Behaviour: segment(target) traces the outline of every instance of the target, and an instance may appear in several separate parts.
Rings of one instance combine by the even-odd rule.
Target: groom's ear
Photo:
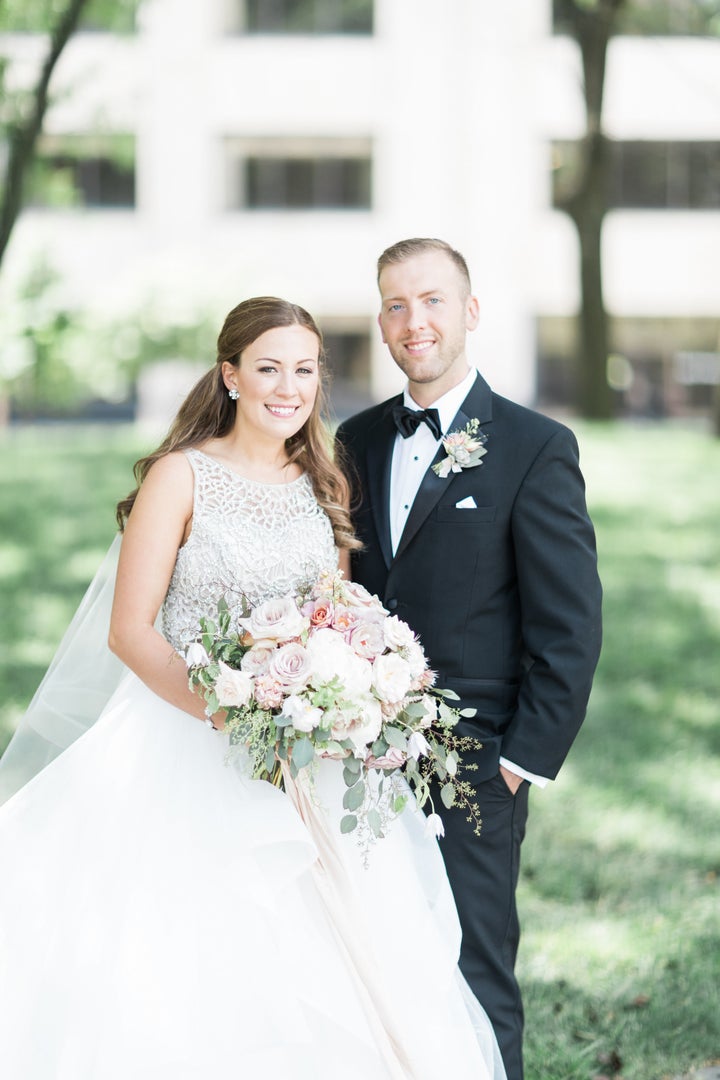
[[[466,304],[466,317],[465,322],[466,330],[470,331],[475,330],[479,322],[480,310],[478,298],[470,294],[467,299]]]
[[[382,322],[382,315],[380,312],[377,317],[377,322],[381,332],[381,338],[383,343],[387,344],[383,329]]]

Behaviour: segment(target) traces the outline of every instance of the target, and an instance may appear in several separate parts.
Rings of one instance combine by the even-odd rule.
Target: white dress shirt
[[[396,552],[413,503],[423,478],[437,453],[439,442],[424,421],[410,437],[404,439],[398,431],[395,440],[391,468],[390,503],[390,517],[392,552]],[[446,434],[475,381],[477,376],[477,370],[472,367],[462,382],[433,402],[432,407],[438,410],[442,433]],[[543,788],[548,782],[547,778],[531,773],[501,756],[499,760],[508,770]],[[421,408],[405,388],[403,402],[408,408],[416,410]]]

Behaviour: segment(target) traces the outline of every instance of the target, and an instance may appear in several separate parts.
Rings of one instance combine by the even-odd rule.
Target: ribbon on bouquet
[[[301,778],[300,783],[292,777],[287,762],[282,762],[282,773],[285,790],[316,846],[318,858],[311,869],[338,941],[354,979],[373,1035],[393,1080],[416,1080],[418,1074],[412,1063],[408,1045],[411,1041],[400,1029],[386,990],[378,976],[381,966],[374,961],[373,945],[365,928],[364,914],[359,908],[343,856],[341,835],[338,826],[314,799]]]

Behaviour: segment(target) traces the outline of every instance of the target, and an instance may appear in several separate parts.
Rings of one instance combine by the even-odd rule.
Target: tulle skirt
[[[461,935],[437,843],[425,835],[423,815],[407,809],[372,849],[366,867],[354,836],[339,836],[343,782],[338,762],[321,762],[310,812],[325,826],[325,841],[284,792],[246,776],[241,763],[228,764],[226,739],[157,697],[132,675],[127,675],[97,724],[5,804],[0,813],[0,1070],[8,1080],[322,1080],[439,1079],[496,1080],[504,1075],[490,1024],[456,969]]]

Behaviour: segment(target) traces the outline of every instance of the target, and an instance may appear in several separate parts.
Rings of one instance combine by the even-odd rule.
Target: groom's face
[[[466,283],[452,260],[442,251],[428,250],[402,262],[385,265],[380,275],[379,284],[382,303],[379,321],[383,339],[395,361],[409,379],[411,392],[417,387],[426,404],[436,399],[460,382],[468,371],[465,349],[466,333],[476,327],[478,319],[477,299],[469,294]]]

